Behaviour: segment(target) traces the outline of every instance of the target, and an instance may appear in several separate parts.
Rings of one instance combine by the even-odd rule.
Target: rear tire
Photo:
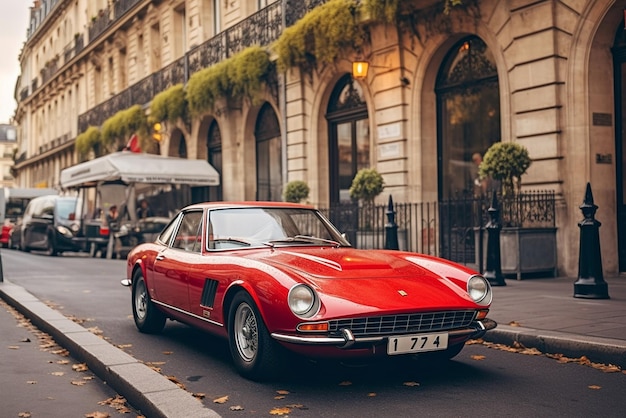
[[[144,279],[141,271],[139,270],[133,275],[132,298],[132,309],[134,321],[139,331],[143,333],[159,333],[163,330],[166,321],[166,317],[153,303],[150,296]]]
[[[228,332],[230,351],[237,371],[243,376],[252,380],[266,380],[276,377],[282,369],[283,364],[281,354],[283,350],[271,337],[251,296],[246,291],[239,291],[234,297],[230,306],[228,320]]]

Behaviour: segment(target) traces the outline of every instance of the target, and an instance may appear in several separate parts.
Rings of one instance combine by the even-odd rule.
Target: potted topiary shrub
[[[359,227],[357,231],[356,244],[357,248],[373,248],[380,247],[379,243],[384,235],[384,230],[378,230],[373,227],[371,220],[376,218],[376,211],[374,205],[374,199],[384,190],[384,180],[382,176],[376,169],[370,168],[366,168],[358,171],[353,180],[349,192],[351,198],[358,200],[361,204],[358,212],[364,223],[358,222]]]
[[[299,180],[295,180],[288,183],[287,184],[283,193],[283,197],[286,202],[299,203],[303,200],[309,197],[310,189],[306,182]]]
[[[521,190],[521,177],[526,173],[532,162],[527,149],[522,145],[511,142],[496,142],[488,149],[479,167],[479,174],[482,179],[491,179],[499,184],[500,199],[500,212],[503,227],[500,234],[501,269],[504,275],[515,275],[518,280],[522,279],[522,274],[529,273],[549,272],[556,276],[557,263],[556,256],[556,227],[528,227],[524,225],[528,204],[526,197]]]
[[[526,173],[532,162],[527,149],[520,144],[509,142],[496,142],[487,150],[479,167],[479,174],[482,179],[489,178],[501,182],[501,191],[503,196],[518,194],[521,188],[521,176]]]

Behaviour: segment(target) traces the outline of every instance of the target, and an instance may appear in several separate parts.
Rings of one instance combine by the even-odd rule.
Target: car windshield
[[[220,249],[250,247],[265,245],[275,246],[282,245],[322,245],[345,246],[350,245],[332,225],[317,210],[300,208],[256,208],[247,208],[217,209],[211,211],[209,217],[208,243],[210,249]]]
[[[76,199],[71,198],[69,199],[64,199],[60,198],[57,202],[58,215],[60,219],[69,219],[70,215],[75,213],[76,209]]]

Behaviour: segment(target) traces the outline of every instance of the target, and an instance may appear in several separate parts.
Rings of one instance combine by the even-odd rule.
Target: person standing
[[[140,206],[137,210],[137,217],[138,219],[142,219],[153,216],[153,214],[150,208],[146,199],[142,199],[140,202]]]

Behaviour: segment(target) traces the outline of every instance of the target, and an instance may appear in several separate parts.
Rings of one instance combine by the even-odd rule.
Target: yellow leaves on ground
[[[503,351],[529,355],[534,355],[539,356],[544,355],[549,358],[554,359],[563,364],[568,363],[574,363],[590,367],[608,373],[622,372],[626,374],[626,371],[624,371],[617,365],[597,363],[590,361],[585,355],[577,358],[570,358],[560,354],[543,353],[535,348],[528,348],[518,342],[514,343],[513,347],[507,345],[488,342],[481,339],[477,340],[472,340],[471,344],[477,342],[487,347]],[[472,356],[473,359],[476,356]]]
[[[108,405],[115,409],[119,412],[124,414],[126,413],[130,413],[131,411],[127,406],[125,398],[117,394],[115,398],[109,398],[104,401],[98,402],[99,405]]]
[[[474,360],[478,360],[476,361],[484,360],[486,357],[482,355],[471,355],[473,356],[469,356]]]
[[[352,382],[348,381],[343,381],[339,383],[339,386],[348,386],[352,385]]]
[[[595,385],[589,385],[588,388],[593,390],[597,390],[601,389],[601,386]]]
[[[229,398],[229,396],[223,396],[218,398],[217,398],[213,400],[213,402],[219,404],[223,404],[227,402]]]
[[[56,376],[62,376],[66,373],[62,372],[58,371],[59,372],[54,372],[50,373],[51,375]]]
[[[185,385],[181,382],[174,376],[166,376],[167,379],[174,383],[180,388],[186,390],[186,389]]]
[[[31,413],[29,412],[20,412],[18,415],[19,418],[31,418]]]
[[[85,415],[86,418],[109,418],[111,417],[110,414],[109,414],[105,412],[99,412],[95,411],[97,412],[93,412],[86,414]]]
[[[521,326],[518,322],[514,321],[510,321],[508,325],[512,327],[521,327]]]
[[[269,411],[270,415],[276,415],[280,416],[289,414],[290,412],[291,414],[291,409],[287,407],[278,407],[271,410]]]
[[[78,363],[80,364],[76,364],[72,365],[72,369],[77,372],[84,372],[88,370],[88,368],[86,364],[84,363]]]
[[[244,409],[245,408],[239,405],[233,405],[235,406],[231,406],[230,405],[229,410],[234,411],[243,411]]]
[[[9,349],[17,350],[21,347],[18,346],[8,346]]]
[[[191,395],[197,399],[201,399],[200,400],[205,398],[206,396],[206,394],[204,393],[196,392],[198,393],[194,393]]]
[[[403,383],[404,386],[413,387],[420,386],[420,384],[416,382],[410,381],[406,382]]]
[[[162,353],[162,354],[167,355],[171,355],[174,353],[171,351],[165,351],[163,352]]]

